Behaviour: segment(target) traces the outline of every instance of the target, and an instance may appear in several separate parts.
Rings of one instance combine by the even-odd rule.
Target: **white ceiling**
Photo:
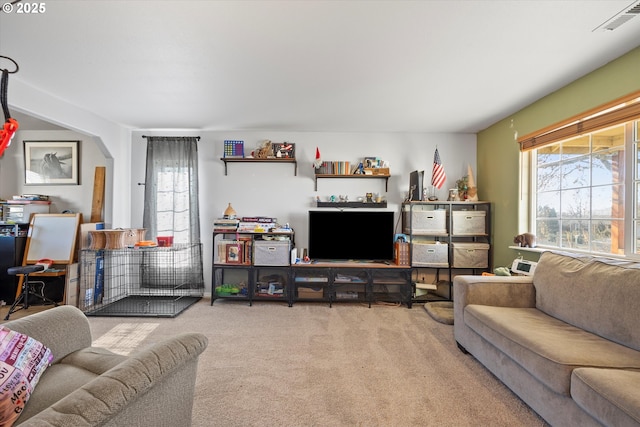
[[[9,78],[9,104],[13,78],[62,100],[132,129],[173,129],[404,132],[477,132],[640,45],[640,16],[612,31],[592,30],[632,4],[631,0],[537,0],[491,0],[359,1],[355,0],[225,1],[73,1],[48,0],[43,14],[24,14],[0,12],[0,53],[19,62],[20,70]]]

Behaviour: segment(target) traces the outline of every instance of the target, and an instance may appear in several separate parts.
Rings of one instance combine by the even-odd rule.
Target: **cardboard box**
[[[298,287],[298,298],[303,299],[323,299],[323,287]]]
[[[413,243],[412,250],[412,266],[433,267],[449,267],[448,258],[448,244],[440,242],[425,242]]]
[[[264,241],[260,240],[255,240],[253,245],[254,249],[253,260],[253,264],[257,266],[286,266],[290,265],[290,240],[268,240]]]
[[[490,246],[488,243],[452,243],[452,255],[453,259],[452,266],[455,268],[488,268],[488,254]]]
[[[90,238],[89,231],[104,230],[105,226],[104,222],[99,222],[95,223],[86,223],[80,224],[80,249],[86,249],[90,248],[91,244]]]
[[[67,266],[66,273],[66,278],[63,304],[70,305],[78,307],[79,283],[79,263],[74,263]]]
[[[452,234],[460,236],[467,235],[486,235],[486,211],[452,211]]]

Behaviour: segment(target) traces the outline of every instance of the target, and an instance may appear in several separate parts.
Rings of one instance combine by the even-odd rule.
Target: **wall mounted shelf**
[[[294,176],[297,176],[297,162],[295,158],[269,158],[265,159],[249,158],[225,158],[221,158],[225,165],[225,177],[227,174],[227,167],[228,163],[289,163],[294,165]]]
[[[352,202],[325,202],[317,201],[317,208],[387,208],[387,202],[360,202],[356,201]]]
[[[353,174],[315,174],[315,191],[317,191],[317,183],[318,179],[385,179],[385,192],[388,191],[388,180],[390,177],[390,175],[375,175]]]

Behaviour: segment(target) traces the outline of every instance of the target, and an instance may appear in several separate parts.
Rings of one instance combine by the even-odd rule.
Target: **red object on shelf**
[[[173,245],[173,236],[158,236],[156,239],[158,243],[158,246],[163,247],[169,247]]]

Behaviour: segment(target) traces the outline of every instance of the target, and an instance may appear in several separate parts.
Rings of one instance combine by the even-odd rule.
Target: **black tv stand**
[[[406,304],[408,308],[412,308],[412,287],[411,276],[412,268],[408,266],[399,266],[389,261],[382,262],[363,260],[359,261],[335,261],[327,262],[320,261],[310,264],[298,264],[290,266],[291,274],[291,290],[292,304],[297,301],[328,301],[330,308],[334,302],[358,302],[368,304],[369,308],[374,303],[378,302]]]

